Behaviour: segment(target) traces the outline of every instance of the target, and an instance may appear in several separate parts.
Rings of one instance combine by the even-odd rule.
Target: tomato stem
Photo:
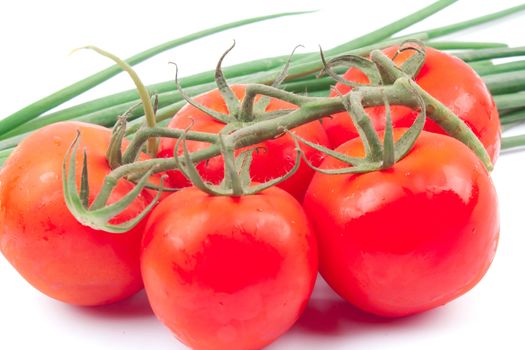
[[[345,106],[339,97],[309,97],[301,96],[299,103],[290,93],[264,85],[253,84],[248,86],[246,95],[269,94],[273,97],[289,102],[293,101],[298,102],[300,108],[282,116],[267,120],[262,120],[245,126],[225,136],[225,140],[233,145],[236,149],[253,145],[272,138],[301,125],[321,118],[327,115],[340,112],[345,110]],[[410,84],[408,78],[400,78],[393,85],[380,87],[362,87],[351,90],[355,94],[361,94],[363,107],[382,106],[386,97],[392,105],[404,105],[414,108],[420,108],[420,98],[424,101],[428,116],[434,120],[446,130],[450,131],[451,135],[459,139],[476,152],[487,168],[491,168],[490,160],[482,145],[463,122],[438,101],[426,94],[415,84]],[[111,177],[118,179],[133,173],[143,173],[155,165],[154,173],[176,168],[178,162],[174,159],[151,159],[124,165],[112,171]],[[200,162],[220,154],[220,148],[215,142],[205,149],[191,153],[190,158],[193,163]],[[414,91],[420,94],[417,98]]]
[[[179,129],[175,129],[159,127],[154,127],[152,128],[148,127],[139,129],[132,141],[127,148],[122,158],[122,162],[126,164],[134,162],[139,154],[143,144],[150,138],[155,137],[180,138],[184,134],[186,139],[203,142],[214,143],[217,141],[217,135],[213,133],[186,131]]]
[[[139,77],[131,66],[127,63],[115,55],[99,48],[95,46],[86,46],[82,48],[93,50],[102,55],[112,60],[127,73],[133,81],[136,87],[136,89],[140,97],[145,114],[146,122],[149,127],[154,127],[156,123],[155,114],[151,100],[151,96]],[[154,138],[148,139],[147,151],[149,154],[155,156],[157,152],[157,144],[158,140]]]
[[[343,104],[351,117],[354,125],[355,125],[364,144],[366,157],[368,158],[373,162],[379,162],[383,157],[383,149],[378,134],[363,107],[362,100],[364,96],[358,91],[354,92],[350,92],[347,102],[343,100]]]
[[[111,169],[117,168],[118,166],[122,165],[122,143],[125,136],[126,128],[126,115],[120,117],[113,129],[109,147],[106,154],[106,158]]]
[[[74,155],[70,155],[68,175],[64,169],[64,189],[70,210],[80,221],[92,227],[117,232],[128,225],[109,225],[108,220],[122,211],[123,206],[130,203],[146,185],[150,174],[172,169],[178,169],[195,183],[198,187],[211,194],[241,195],[259,191],[286,179],[298,169],[302,152],[298,146],[296,163],[291,171],[281,177],[256,186],[244,185],[250,181],[241,178],[240,173],[250,175],[235,163],[234,150],[250,146],[274,138],[299,126],[343,110],[349,111],[367,149],[365,162],[353,168],[343,170],[347,172],[363,172],[377,170],[391,164],[391,158],[398,160],[407,153],[423,128],[426,113],[453,136],[459,139],[476,152],[487,168],[491,169],[490,159],[483,146],[466,125],[443,105],[410,80],[404,72],[393,65],[385,63],[383,69],[389,77],[398,77],[392,85],[370,86],[357,87],[344,96],[318,98],[298,95],[270,86],[258,84],[247,85],[245,98],[241,106],[241,113],[252,113],[256,95],[260,94],[296,104],[299,108],[271,118],[262,118],[232,131],[225,132],[219,136],[202,133],[191,133],[187,130],[170,130],[162,131],[158,128],[146,126],[143,130],[139,130],[135,139],[123,158],[126,162],[135,160],[142,144],[152,136],[161,134],[178,138],[175,149],[175,157],[167,159],[152,159],[124,164],[114,169],[106,176],[100,191],[88,209],[76,192]],[[415,123],[393,147],[387,146],[386,154],[377,134],[364,110],[365,107],[384,105],[386,100],[387,104],[404,105],[413,108],[421,108],[421,112]],[[222,154],[225,160],[225,187],[206,184],[199,174],[194,164],[211,158]],[[119,202],[106,206],[109,197],[119,180],[124,177],[132,180],[139,178],[136,187]],[[212,141],[207,148],[190,154],[186,146],[186,138],[190,136],[200,141]],[[178,149],[182,142],[183,156],[178,156]],[[72,147],[72,153],[76,153],[77,139]],[[123,130],[116,129],[115,135],[123,135]],[[391,142],[389,135],[384,142]]]
[[[216,67],[215,74],[215,82],[220,93],[227,106],[228,112],[232,119],[236,120],[238,117],[240,105],[239,101],[229,86],[224,76],[221,66],[223,61],[226,56],[235,46],[235,40],[229,49],[223,53],[218,62]]]

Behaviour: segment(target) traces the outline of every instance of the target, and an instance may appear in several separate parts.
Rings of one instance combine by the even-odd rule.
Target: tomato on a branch
[[[232,131],[254,123],[288,113],[293,110],[297,109],[297,105],[275,98],[256,98],[253,114],[241,117],[241,107],[245,95],[246,85],[236,85],[228,86],[221,72],[221,58],[216,73],[218,89],[208,92],[193,99],[175,115],[168,125],[168,128],[183,130],[191,126],[191,131],[214,133]],[[257,182],[264,182],[270,179],[281,176],[290,170],[294,166],[295,146],[293,139],[288,135],[284,134],[274,138],[266,140],[257,145],[257,151],[254,155],[250,172],[253,180]],[[303,197],[314,171],[303,163],[292,176],[278,185],[300,201]],[[199,163],[197,168],[204,179],[216,184],[220,182],[224,176],[223,169],[223,158],[218,156]],[[294,128],[294,132],[311,142],[329,147],[327,135],[319,122],[315,121]],[[172,138],[161,139],[158,156],[162,158],[173,158],[176,140]],[[189,182],[178,170],[172,170],[168,171],[170,187],[179,188],[188,186]],[[323,154],[313,148],[306,146],[302,146],[306,157],[314,164],[319,165],[323,158]],[[192,153],[209,147],[209,143],[198,141],[188,141],[187,146]]]
[[[470,66],[461,60],[446,53],[429,47],[408,49],[405,47],[399,52],[399,46],[388,47],[383,52],[399,67],[411,60],[416,55],[415,50],[424,50],[424,63],[413,72],[416,84],[442,103],[468,125],[483,144],[493,163],[497,160],[500,148],[500,123],[497,108],[491,95],[484,82]],[[323,119],[323,124],[332,144],[335,148],[348,140],[358,137],[358,133],[347,112],[333,113],[330,118]],[[365,84],[369,83],[369,78],[360,70],[352,67],[341,77],[346,80],[338,82],[330,94],[335,97],[337,93],[344,94],[352,89],[348,82],[352,83]],[[413,121],[416,115],[412,109],[405,106],[398,105],[391,108],[393,127],[408,127]],[[367,107],[367,112],[377,130],[383,130],[385,126],[385,110],[384,106]],[[436,133],[447,133],[432,120],[428,119],[425,126],[425,130]]]

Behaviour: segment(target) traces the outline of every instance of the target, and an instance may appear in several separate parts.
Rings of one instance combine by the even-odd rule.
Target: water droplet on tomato
[[[58,175],[54,172],[50,171],[51,172],[46,172],[42,174],[41,174],[39,178],[41,182],[47,182],[51,181],[56,180],[58,179]]]
[[[53,137],[53,144],[56,146],[60,146],[62,142],[62,138],[57,136]]]

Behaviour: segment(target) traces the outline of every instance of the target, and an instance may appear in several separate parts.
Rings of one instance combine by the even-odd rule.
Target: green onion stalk
[[[328,59],[343,54],[367,55],[372,50],[403,42],[407,39],[419,39],[429,46],[444,50],[453,50],[454,54],[468,62],[482,76],[493,93],[502,116],[502,123],[507,125],[521,121],[525,116],[519,109],[525,108],[524,97],[520,92],[524,88],[525,74],[525,61],[520,61],[494,65],[492,59],[504,57],[513,57],[525,54],[525,48],[509,48],[503,43],[434,41],[437,38],[505,17],[525,9],[524,4],[483,16],[445,26],[401,36],[393,37],[399,32],[453,4],[454,0],[441,0],[374,31],[325,51]],[[114,65],[48,96],[0,120],[0,165],[5,160],[15,146],[28,134],[44,126],[58,121],[77,120],[108,126],[114,125],[118,117],[128,111],[129,124],[128,133],[131,137],[145,121],[144,110],[136,90],[128,90],[79,104],[75,106],[49,113],[52,109],[109,79],[123,70],[118,65]],[[291,59],[291,67],[283,87],[293,92],[306,93],[310,96],[326,96],[330,90],[331,79],[316,79],[315,75],[322,67],[317,51],[294,55]],[[289,58],[284,55],[237,64],[224,69],[224,74],[231,82],[268,84],[273,81]],[[261,21],[286,16],[298,15],[308,12],[292,12],[252,18],[230,23],[198,32],[155,46],[127,59],[127,63],[132,66],[167,50],[218,32]],[[147,86],[147,90],[158,99],[156,122],[162,122],[171,118],[185,103],[172,80]],[[207,71],[180,79],[180,83],[190,97],[214,89],[214,71]]]

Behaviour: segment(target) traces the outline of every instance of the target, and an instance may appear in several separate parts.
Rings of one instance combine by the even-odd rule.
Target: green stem
[[[184,135],[185,139],[211,143],[215,143],[217,140],[217,135],[213,133],[187,131],[180,129],[172,129],[156,127],[140,129],[137,133],[127,148],[122,158],[122,162],[125,164],[135,161],[145,141],[153,137],[159,137],[180,138]]]
[[[112,66],[30,105],[6,118],[0,122],[0,135],[4,134],[27,121],[31,120],[50,109],[90,89],[120,72],[119,66]],[[369,34],[339,46],[332,49],[334,54],[345,51],[347,47],[358,47],[393,34],[400,30],[429,16],[452,3],[452,1],[442,1],[433,4],[426,8]],[[131,65],[139,63],[157,54],[166,50],[217,32],[260,21],[283,16],[299,14],[302,12],[285,13],[248,19],[223,25],[192,34],[160,45],[140,53],[128,59],[127,62]],[[419,33],[403,36],[403,38],[416,37],[423,37],[434,38],[452,33],[504,17],[525,9],[525,5],[520,5],[499,12]],[[136,91],[128,91],[119,96],[115,95],[93,101],[49,115],[58,118],[53,121],[67,120],[117,104],[136,99]],[[172,82],[167,82],[148,87],[155,92],[164,92],[163,87]],[[38,123],[16,131],[17,135],[43,126]],[[209,80],[212,76],[212,72],[201,73],[200,77]],[[313,58],[314,54],[303,54],[303,57]],[[280,56],[281,59],[286,60],[288,56]],[[250,66],[251,62],[246,62],[246,67]],[[245,67],[238,66],[240,71]],[[14,136],[10,132],[9,136]]]
[[[333,49],[326,51],[326,55],[337,55],[360,47],[372,45],[386,39],[402,30],[407,28],[425,19],[456,2],[458,0],[440,0],[403,18],[387,25],[367,34],[335,47]]]
[[[10,130],[27,121],[20,119],[19,115],[24,113],[25,119],[30,120],[49,109],[31,113],[29,106],[16,115],[17,122],[12,123],[3,130],[0,121],[0,135],[9,132],[7,136],[11,136],[33,130],[53,122],[71,119],[92,112],[136,99],[136,91],[132,90],[92,101],[61,111],[43,117],[49,120],[39,120],[34,123],[17,129],[13,132]],[[440,1],[422,10],[362,37],[344,45],[351,47],[356,47],[375,42],[379,37],[385,38],[406,27],[428,17],[454,1]],[[184,38],[161,45],[137,55],[127,60],[130,65],[138,63],[150,57],[167,49],[215,32],[258,21],[276,17],[303,13],[287,13],[256,18],[232,23],[194,34],[191,40]],[[114,66],[48,97],[40,102],[40,104],[58,97],[57,103],[52,106],[53,107],[93,87],[115,75],[121,70]],[[231,67],[233,72],[229,73],[227,68],[225,72],[226,76],[245,75],[244,69],[255,71],[267,70],[283,64],[287,60],[287,56],[281,56],[242,64]],[[189,77],[193,79],[192,84],[212,81],[214,72],[210,71]],[[166,86],[171,86],[173,82],[166,82],[147,87],[156,92],[163,92]],[[307,56],[311,59],[318,57],[316,53],[296,55],[296,60]],[[66,92],[69,92],[72,96],[66,99],[58,98]],[[90,85],[86,84],[90,79],[96,82]],[[81,90],[75,92],[76,88]],[[32,118],[28,116],[35,114]],[[186,85],[181,82],[182,86]]]
[[[427,115],[444,129],[449,135],[458,139],[465,143],[469,148],[475,152],[486,167],[490,171],[493,167],[491,160],[483,145],[470,128],[444,105],[416,84],[412,84],[418,91],[422,97],[427,107]]]
[[[525,92],[519,92],[517,93],[513,93],[493,96],[499,111],[500,110],[505,110],[509,109],[525,107]]]
[[[503,115],[505,116],[500,116],[500,122],[502,125],[506,125],[522,121],[525,119],[525,109],[520,109],[510,113]]]
[[[344,45],[346,47],[359,47],[377,42],[381,38],[385,38],[429,16],[454,2],[454,1],[447,0],[445,1],[439,1],[428,7],[391,24],[364,36],[356,39]],[[117,95],[110,96],[83,104],[70,109],[53,114],[49,118],[49,123],[66,120],[107,107],[133,100],[136,98],[136,91],[127,91]],[[273,68],[284,63],[288,56],[281,56],[268,59],[264,59],[257,62],[260,66],[253,66],[253,62],[249,62],[239,65],[233,67],[239,75],[246,75],[242,72],[249,64],[254,71],[260,71],[264,69]],[[10,136],[35,129],[48,124],[47,122],[39,121],[36,123],[10,133],[5,136]],[[211,81],[213,78],[213,72],[206,72],[192,77],[197,82]],[[149,87],[151,91],[162,92],[170,82],[166,82]],[[251,21],[262,20],[282,16],[303,13],[300,12],[296,13],[291,13],[281,14],[254,19]],[[310,53],[312,54],[298,55],[296,59],[308,56],[310,59],[317,58],[317,53]],[[134,64],[140,62],[133,60],[137,55],[127,60],[129,64]],[[235,22],[238,25],[248,24],[250,20],[245,21]],[[1,128],[2,123],[0,121],[0,135],[4,133]],[[113,75],[119,72],[118,66],[113,68],[117,71]],[[163,51],[161,51],[150,54],[152,55],[156,54]],[[7,129],[13,129],[12,125]],[[334,53],[338,50],[335,47]],[[87,87],[86,90],[94,86]]]
[[[489,64],[474,66],[470,64],[476,71],[480,76],[502,73],[509,72],[519,70],[525,70],[525,60],[520,60],[522,61],[517,61],[499,64],[495,65],[496,64]],[[479,63],[484,62],[492,62],[490,61],[478,61]],[[472,63],[477,63],[476,61]]]
[[[504,150],[510,149],[512,148],[521,147],[525,146],[525,135],[517,135],[515,136],[503,137],[501,141],[501,149]]]
[[[141,101],[137,98],[136,89],[129,97],[127,92],[122,93],[125,98],[123,103],[113,104],[106,103],[111,97],[100,99],[105,104],[98,104],[96,100],[88,103],[86,110],[81,104],[69,110],[60,111],[52,114],[42,116],[16,128],[0,137],[0,140],[5,140],[17,135],[24,134],[28,132],[56,122],[73,119],[86,122],[107,126],[112,126],[118,117],[122,112]],[[327,79],[316,79],[311,75],[306,78],[301,78],[303,83],[296,82],[283,84],[283,87],[291,91],[301,92],[305,91],[314,91],[323,88],[328,87],[330,83]],[[159,116],[163,111],[163,107],[169,106],[183,100],[179,92],[176,90],[175,83],[172,81],[164,83],[163,92],[158,94],[160,108],[157,112],[157,121],[162,120]],[[188,85],[197,81],[194,80],[182,79],[188,82],[185,92],[192,97],[210,90],[217,88],[211,77],[211,82],[207,82],[194,86]],[[268,83],[269,76],[265,75],[262,80],[260,73],[256,72],[248,75],[233,77],[232,83],[240,82],[247,83],[251,82],[264,83]],[[144,111],[142,107],[138,107],[131,112],[128,119],[132,120],[144,116]],[[104,105],[109,107],[96,109],[95,111],[89,112],[95,104],[99,107]],[[114,102],[119,102],[124,99],[116,98]],[[263,69],[264,65],[257,68]]]
[[[483,60],[490,59],[512,57],[525,55],[525,47],[515,47],[513,48],[496,48],[476,50],[455,53],[454,55],[459,58],[466,62],[470,62]]]
[[[511,15],[513,15],[521,11],[525,10],[525,4],[516,6],[497,12],[479,17],[475,18],[465,21],[437,28],[432,29],[425,32],[428,36],[430,40],[431,39],[443,36],[476,26],[492,21]]]
[[[53,123],[77,118],[89,114],[97,112],[119,105],[129,106],[139,99],[136,89],[132,89],[103,97],[55,112],[44,115],[29,121],[19,126],[0,136],[0,139],[2,139],[37,129],[46,125]],[[279,57],[267,58],[243,63],[224,68],[225,77],[230,78],[243,77],[255,73],[268,70],[282,66],[287,60],[287,56],[277,56]],[[199,85],[207,86],[213,88],[214,80],[214,70],[193,75],[180,79],[180,83],[183,88],[192,87]],[[153,93],[161,94],[165,92],[172,92],[176,90],[173,80],[163,82],[146,86],[147,89]],[[300,53],[297,57],[303,57]]]
[[[425,45],[441,50],[447,50],[470,49],[478,49],[497,48],[501,48],[508,47],[508,45],[504,43],[494,42],[459,42],[461,41],[454,42],[444,41],[436,42],[430,41],[425,43]]]
[[[13,148],[7,148],[9,149],[1,150],[0,151],[0,159],[4,159],[8,157],[12,152],[15,149]]]
[[[5,140],[0,141],[0,150],[8,149],[16,147],[23,139],[32,133],[33,132],[28,132],[28,133],[16,136],[12,138]]]
[[[493,95],[504,94],[520,91],[525,89],[525,70],[488,75],[484,76],[483,79],[490,91]]]
[[[298,80],[283,84],[283,89],[293,92],[307,92],[309,96],[317,96],[321,97],[328,96],[330,84],[334,82],[328,77],[317,79],[311,75]],[[139,101],[135,100],[127,103],[82,116],[76,120],[108,126],[113,125],[120,114]],[[178,92],[166,92],[159,95],[159,106],[161,107],[157,112],[157,122],[171,118],[186,102],[182,101]],[[130,114],[128,128],[128,135],[137,130],[144,123],[141,117],[144,111],[139,107]],[[16,146],[22,138],[28,135],[28,133],[23,134],[0,141],[0,150]],[[213,88],[215,84],[207,84],[200,87],[192,87],[184,90],[191,96],[201,93]],[[500,102],[501,97],[496,97],[496,99],[502,107],[506,107],[507,101],[513,101],[515,94],[511,94],[505,97],[505,102]],[[346,69],[340,69],[337,73],[341,73]],[[505,85],[504,78],[500,83]],[[489,86],[494,83],[489,80]],[[497,80],[498,76],[493,76]]]
[[[136,90],[131,90],[92,101],[61,111],[50,114],[48,121],[40,120],[48,117],[40,118],[33,124],[29,124],[21,129],[11,132],[7,136],[11,136],[33,130],[53,122],[70,119],[102,109],[136,99]],[[424,13],[420,11],[364,36],[334,48],[328,52],[336,54],[344,51],[348,48],[355,47],[374,41],[379,37],[386,37],[386,32],[391,35],[407,26],[425,18],[451,3],[445,2],[432,4],[429,12]],[[426,32],[415,33],[411,35],[407,35],[397,39],[398,42],[404,38],[417,37],[421,38],[426,37],[434,38],[455,32],[512,14],[525,8],[521,5],[510,9],[462,22],[443,27],[432,29]],[[273,57],[252,62],[248,62],[225,69],[225,76],[230,77],[244,75],[243,69],[254,69],[250,72],[270,69],[283,64],[287,60],[287,56]],[[213,77],[213,71],[198,74],[187,78],[189,86],[212,81]],[[148,86],[151,91],[160,93],[173,89],[171,81]],[[295,59],[300,61],[304,58],[312,59],[317,57],[315,53],[296,55]],[[134,64],[141,61],[134,58],[145,53],[141,53],[129,59],[127,63]],[[249,20],[226,25],[224,26],[249,24]],[[186,79],[182,79],[181,85],[186,87]],[[165,46],[175,45],[177,43],[171,42]],[[150,55],[154,55],[154,49],[150,49]],[[119,72],[118,67],[113,68],[117,70],[113,75]],[[396,41],[389,40],[393,45]],[[382,29],[387,31],[381,34]],[[388,40],[384,45],[389,45]],[[193,40],[199,38],[194,36]],[[254,20],[264,20],[259,18]],[[180,42],[179,45],[185,42]]]
[[[428,116],[435,121],[453,136],[459,139],[472,149],[489,169],[491,169],[491,162],[483,146],[468,127],[456,116],[449,111],[439,102],[427,94],[415,84],[410,84],[407,78],[401,78],[393,85],[379,88],[375,87],[364,87],[352,90],[353,92],[362,94],[362,102],[364,107],[369,107],[381,105],[386,97],[392,105],[405,105],[414,108],[420,107],[420,100],[415,96],[414,91],[421,94],[426,105]],[[309,102],[302,101],[299,109],[293,111],[286,115],[273,119],[259,121],[241,128],[225,137],[226,142],[233,145],[236,149],[253,145],[281,134],[296,127],[334,113],[346,110],[340,97],[332,98],[310,98]],[[111,177],[115,179],[134,173],[140,173],[148,170],[155,166],[155,173],[177,168],[177,159],[152,159],[124,165],[112,171]],[[252,94],[260,94],[264,92],[271,92],[273,96],[291,103],[290,95],[284,91],[271,88],[263,85],[254,85],[247,89]],[[192,153],[191,160],[195,163],[206,160],[221,153],[217,144],[212,144],[208,148]],[[279,91],[283,92],[279,96]]]
[[[166,126],[172,117],[185,105],[186,105],[186,101],[181,101],[165,107],[158,110],[156,115],[157,117],[157,126]],[[130,122],[127,131],[127,135],[133,134],[137,131],[144,125],[144,121],[141,117],[140,119],[136,119]]]
[[[483,60],[481,61],[477,61],[468,63],[471,68],[478,72],[479,69],[487,69],[495,66],[492,60]]]
[[[130,76],[134,83],[144,109],[146,122],[147,126],[151,128],[155,127],[156,121],[150,94],[133,68],[128,64],[115,55],[99,48],[95,46],[86,46],[85,49],[90,49],[112,60],[123,70]],[[151,155],[156,155],[157,151],[157,141],[154,137],[148,140],[147,153]]]

